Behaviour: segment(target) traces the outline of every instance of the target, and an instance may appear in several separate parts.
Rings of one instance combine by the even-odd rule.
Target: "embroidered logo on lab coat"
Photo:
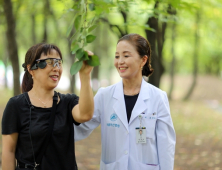
[[[117,119],[117,114],[113,113],[110,117],[111,122],[112,121],[116,121]]]

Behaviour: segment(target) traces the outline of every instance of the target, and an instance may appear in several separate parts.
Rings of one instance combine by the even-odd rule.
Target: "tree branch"
[[[107,20],[109,19],[104,18],[100,18],[100,20],[108,24],[112,32],[113,31],[115,34],[116,32],[112,29],[114,28],[118,28],[116,29],[120,32],[119,33],[118,37],[120,38],[125,35],[125,34],[118,25],[112,24]]]

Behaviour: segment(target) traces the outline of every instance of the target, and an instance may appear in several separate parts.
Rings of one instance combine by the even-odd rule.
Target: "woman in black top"
[[[92,118],[94,106],[93,99],[93,94],[90,85],[90,74],[92,70],[92,67],[84,63],[79,73],[81,82],[80,98],[74,94],[61,94],[54,91],[54,88],[58,85],[62,72],[62,55],[58,47],[50,44],[41,43],[31,47],[26,53],[25,62],[23,65],[25,72],[22,84],[22,94],[11,98],[8,102],[3,114],[2,123],[2,170],[28,169],[32,169],[36,166],[38,170],[76,170],[77,168],[75,160],[74,147],[74,135],[73,124],[78,125],[83,122],[90,120]],[[53,135],[48,135],[49,123],[50,115],[52,114],[53,96],[57,96],[58,102],[57,100],[53,129],[51,133]],[[49,140],[41,160],[40,166],[35,163],[38,156],[42,152],[44,144],[47,139]],[[88,55],[92,55],[90,51]],[[17,160],[17,164],[16,166],[15,160]]]

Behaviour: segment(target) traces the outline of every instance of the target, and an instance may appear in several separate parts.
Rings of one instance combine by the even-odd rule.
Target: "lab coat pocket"
[[[157,164],[148,164],[138,163],[140,168],[138,169],[143,170],[160,170],[159,165]]]
[[[119,170],[118,165],[118,163],[116,162],[112,162],[114,163],[105,164],[101,159],[100,164],[100,170]]]
[[[155,130],[157,117],[155,113],[151,113],[153,114],[148,114],[148,116],[147,116],[145,124],[146,124],[146,131],[147,129],[146,133],[147,131],[146,137],[149,138],[155,138]]]

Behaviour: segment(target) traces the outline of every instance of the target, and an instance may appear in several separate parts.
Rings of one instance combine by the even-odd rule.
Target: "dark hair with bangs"
[[[121,41],[127,41],[133,45],[136,49],[141,58],[142,58],[146,55],[148,57],[147,61],[144,66],[142,71],[142,75],[145,76],[149,77],[153,72],[154,70],[151,66],[151,47],[147,39],[146,39],[138,34],[131,33],[131,34],[124,35],[123,37],[119,39],[117,44]]]
[[[22,86],[22,93],[27,92],[31,90],[33,86],[33,82],[32,77],[28,70],[27,66],[30,65],[30,68],[35,64],[36,60],[40,58],[41,56],[41,54],[48,55],[46,54],[50,54],[51,50],[53,49],[57,51],[61,58],[62,60],[62,55],[60,50],[56,45],[43,43],[38,43],[40,44],[33,45],[27,52],[25,56],[25,63],[22,65],[24,69],[25,73],[23,77]]]

